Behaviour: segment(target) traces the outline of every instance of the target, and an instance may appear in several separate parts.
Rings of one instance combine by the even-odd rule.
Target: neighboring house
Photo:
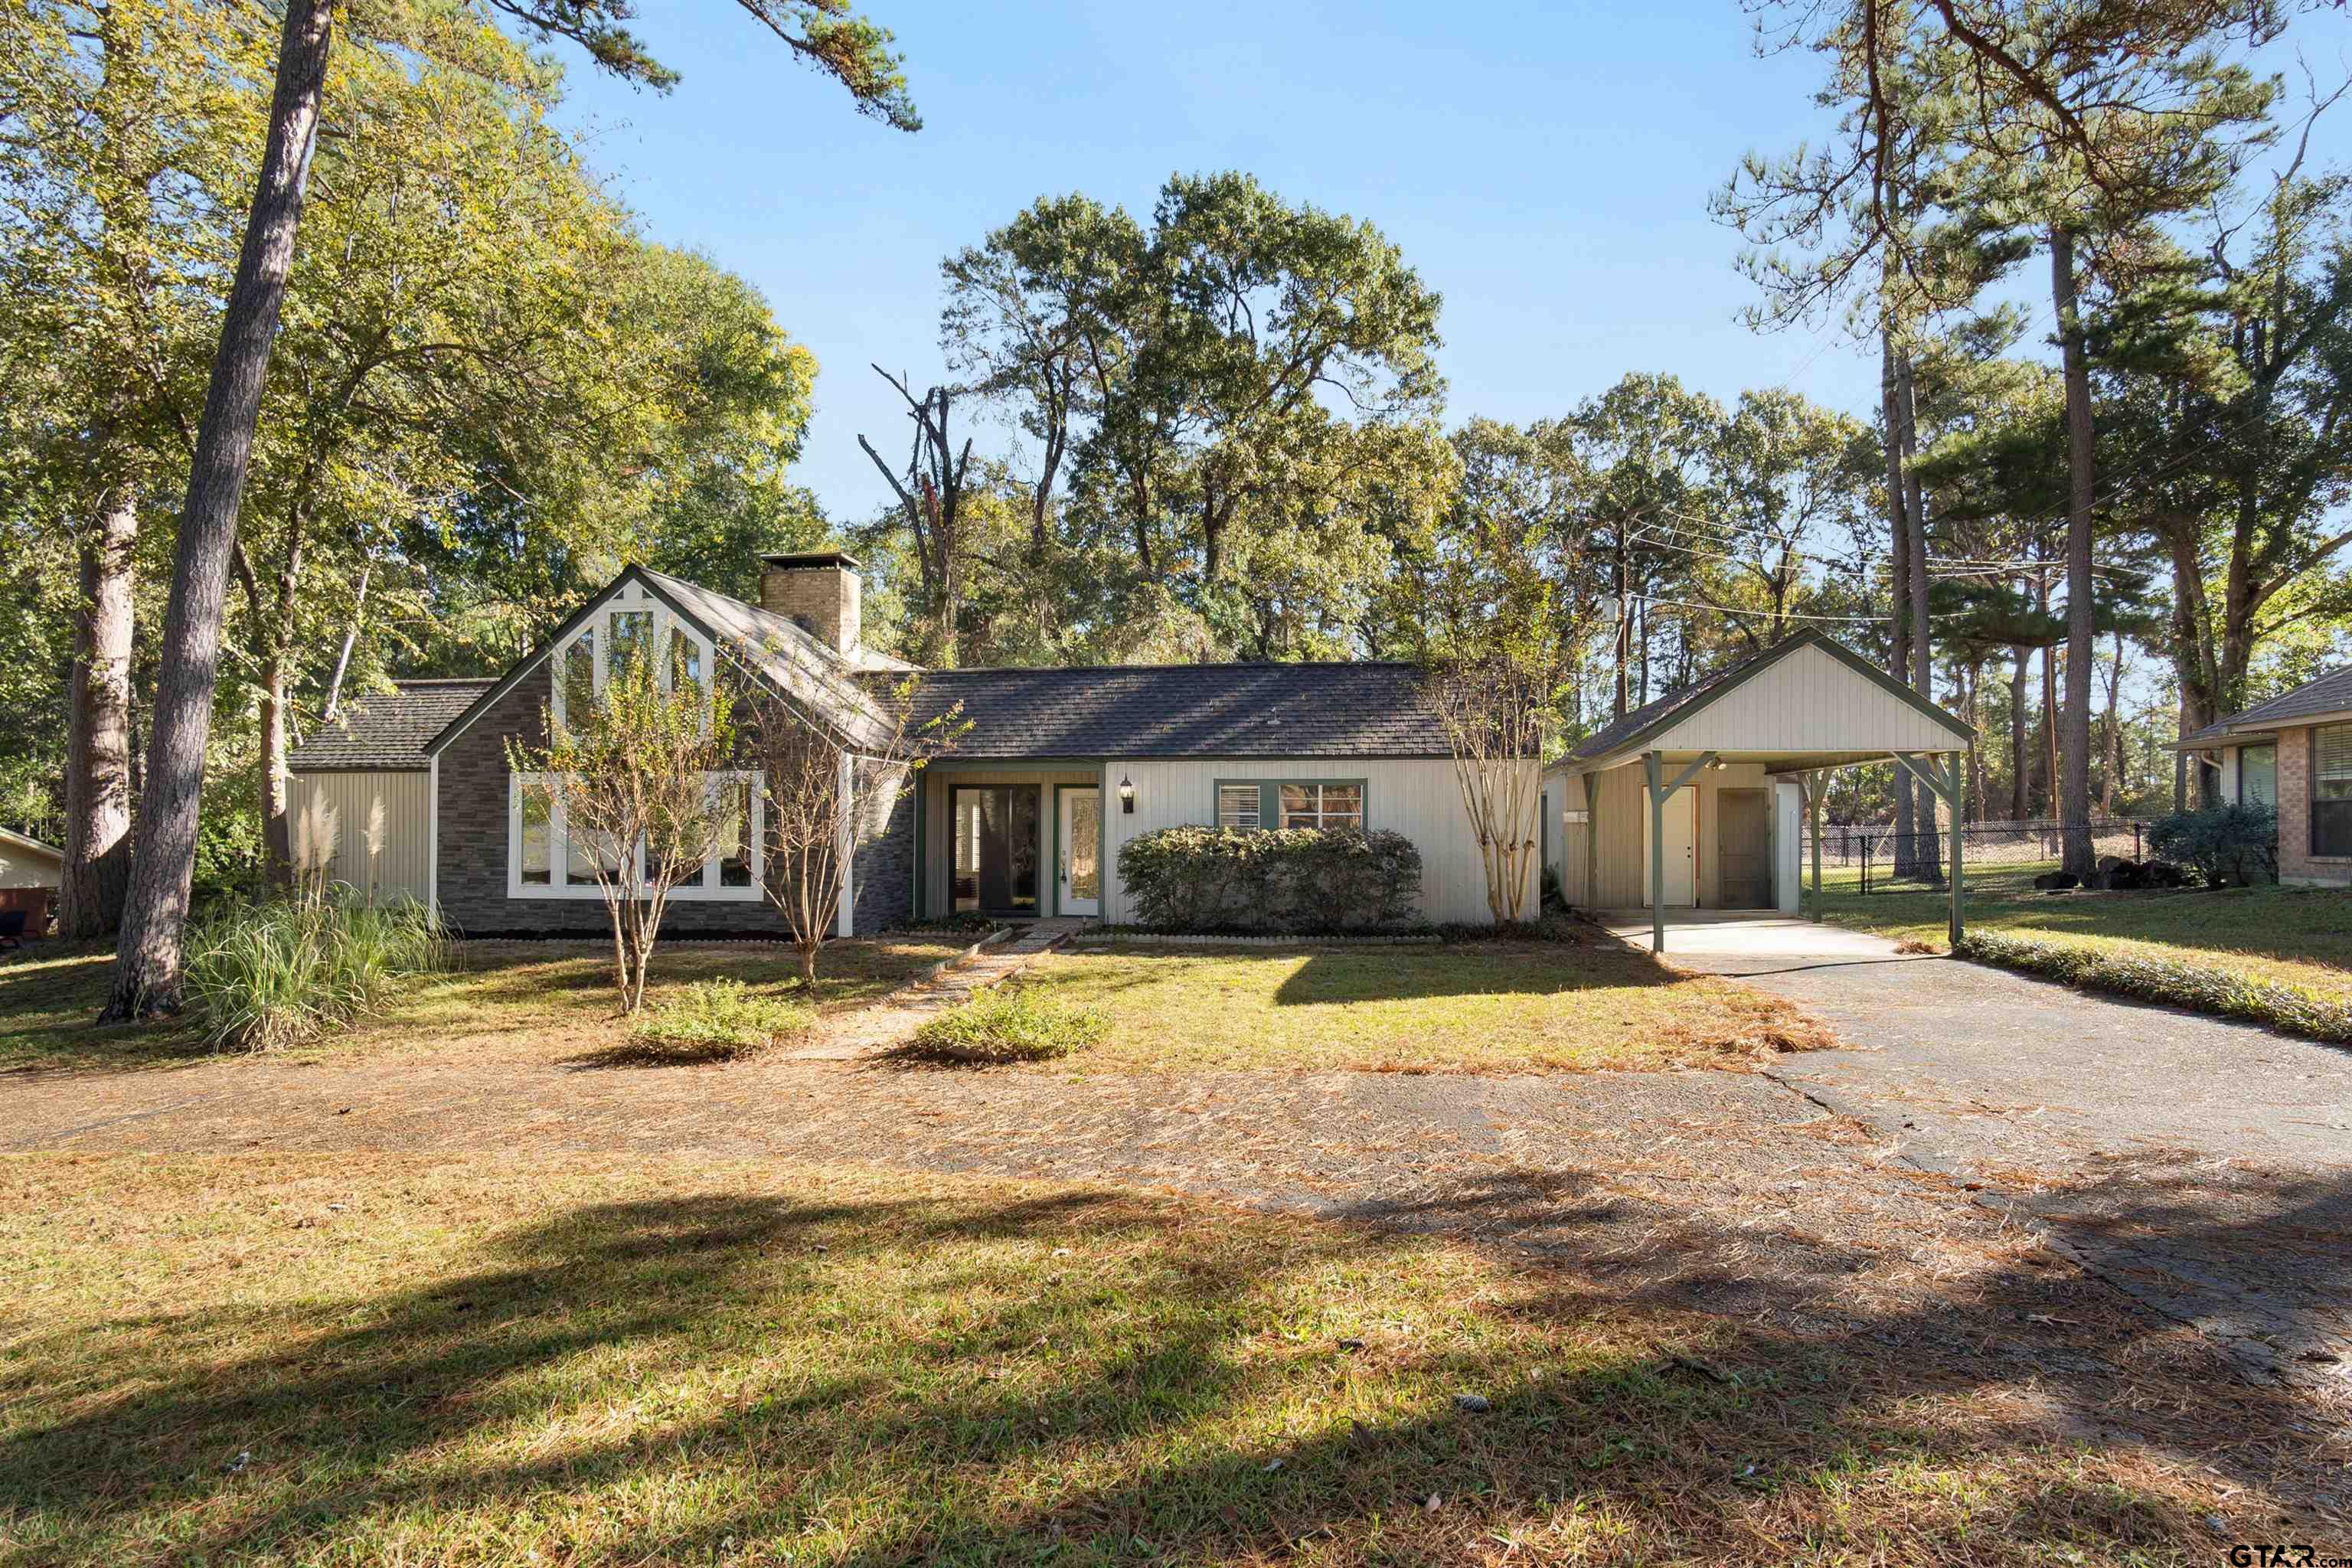
[[[1973,742],[1973,729],[1819,632],[1806,631],[1612,721],[1546,769],[1547,829],[1544,851],[1569,901],[1592,908],[1650,908],[1655,886],[1662,908],[1799,910],[1802,776],[1907,753],[1923,759],[1960,757]]]
[[[1121,845],[1171,825],[1357,826],[1403,832],[1423,854],[1421,914],[1437,922],[1489,921],[1482,864],[1442,730],[1409,664],[1363,662],[940,670],[919,676],[917,721],[958,709],[969,726],[948,755],[916,773],[910,788],[870,790],[859,808],[889,810],[855,858],[840,929],[863,933],[953,912],[1137,919],[1116,867]],[[508,742],[541,743],[547,712],[594,698],[617,651],[649,645],[686,678],[705,681],[723,659],[747,668],[854,752],[885,724],[880,704],[908,667],[863,645],[857,563],[845,554],[766,556],[757,605],[644,568],[628,568],[530,655],[493,681],[401,683],[303,745],[290,760],[299,791],[327,793],[341,815],[335,874],[363,886],[352,848],[371,799],[385,800],[405,887],[421,842],[424,880],[446,919],[467,932],[593,932],[605,925],[590,855],[520,789],[508,764]],[[763,898],[765,821],[750,778],[728,775],[721,786],[743,790],[740,838],[674,893],[667,928],[677,932],[782,932],[782,918]]]
[[[63,852],[37,839],[0,827],[0,911],[21,910],[27,914],[26,935],[45,936],[48,930],[48,911],[55,891],[61,884]]]
[[[2352,667],[2345,667],[2181,738],[2179,748],[2219,767],[2221,796],[2226,802],[2271,805],[2277,810],[2279,879],[2291,885],[2352,886]]]

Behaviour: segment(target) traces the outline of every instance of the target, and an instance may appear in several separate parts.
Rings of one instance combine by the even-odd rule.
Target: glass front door
[[[1057,843],[1059,847],[1058,912],[1065,915],[1095,916],[1100,913],[1102,825],[1099,789],[1091,787],[1065,787],[1058,790]]]
[[[1034,916],[1039,913],[1039,786],[1034,784],[954,786],[950,796],[954,826],[954,910]]]

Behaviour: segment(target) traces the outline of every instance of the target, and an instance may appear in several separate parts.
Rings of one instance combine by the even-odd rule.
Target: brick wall
[[[2352,885],[2352,860],[2341,858],[2319,858],[2311,854],[2310,808],[2314,729],[2307,726],[2282,730],[2278,747],[2279,858],[2281,880]]]
[[[514,899],[508,896],[509,770],[504,746],[509,736],[532,746],[545,742],[544,712],[551,692],[550,668],[542,664],[461,733],[441,752],[439,767],[437,889],[444,918],[464,932],[600,935],[611,929],[603,904],[597,899]],[[911,806],[903,800],[893,812],[887,833],[858,852],[853,887],[855,929],[860,935],[905,924],[910,908],[913,824]],[[768,900],[672,900],[664,917],[664,935],[787,935],[781,913]]]

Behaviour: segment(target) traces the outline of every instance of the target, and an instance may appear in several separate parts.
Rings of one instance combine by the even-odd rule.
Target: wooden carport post
[[[1948,807],[1954,829],[1948,930],[1948,943],[1956,949],[1964,936],[1963,894],[1964,885],[1963,845],[1964,836],[1963,812],[1967,774],[1966,753],[1946,753],[1932,762],[1924,754],[1896,752],[1892,755],[1924,784]]]
[[[1802,775],[1807,801],[1811,847],[1812,921],[1819,924],[1823,919],[1822,820],[1822,797],[1826,789],[1827,769]]]
[[[1654,751],[1643,753],[1651,804],[1652,829],[1651,897],[1653,911],[1653,955],[1663,953],[1665,948],[1663,896],[1663,815],[1664,801],[1685,785],[1717,758],[1716,752],[1704,752],[1668,784],[1663,784],[1663,754]]]

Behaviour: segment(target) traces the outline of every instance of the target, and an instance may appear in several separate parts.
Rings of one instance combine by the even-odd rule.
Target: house
[[[2316,886],[2352,886],[2352,666],[2347,666],[2181,738],[2178,747],[2219,768],[2221,796],[2225,802],[2272,805],[2277,811],[2279,874],[2283,883]]]
[[[1800,910],[1800,847],[1806,782],[1838,767],[1899,759],[1949,804],[1966,776],[1959,765],[1973,740],[1973,729],[1822,634],[1808,630],[1613,721],[1544,771],[1546,858],[1569,901],[1595,909],[1652,909],[1654,943],[1663,947],[1668,909]],[[1958,919],[1960,878],[1953,878],[1955,928]]]
[[[953,669],[919,677],[917,722],[956,710],[969,725],[950,753],[915,773],[909,788],[867,792],[887,809],[854,856],[840,930],[859,934],[956,913],[1137,919],[1116,868],[1122,845],[1168,825],[1354,826],[1403,832],[1423,854],[1421,914],[1439,922],[1489,921],[1482,862],[1444,734],[1410,664],[1361,662]],[[643,567],[629,567],[531,653],[495,679],[402,682],[308,740],[290,757],[297,805],[324,797],[340,817],[332,874],[347,883],[425,896],[467,932],[593,933],[606,922],[588,856],[516,783],[507,743],[541,743],[547,712],[593,698],[617,649],[653,646],[697,681],[725,659],[748,670],[853,751],[884,721],[879,701],[908,667],[864,645],[858,563],[843,553],[765,556],[756,605]],[[781,933],[782,919],[763,898],[765,820],[751,779],[729,775],[721,787],[742,789],[741,837],[673,893],[667,929],[679,933]],[[384,848],[368,856],[354,838],[378,801],[388,823]]]
[[[45,936],[48,930],[48,910],[61,881],[63,851],[29,837],[0,826],[0,911],[22,911],[26,914],[26,935]]]

